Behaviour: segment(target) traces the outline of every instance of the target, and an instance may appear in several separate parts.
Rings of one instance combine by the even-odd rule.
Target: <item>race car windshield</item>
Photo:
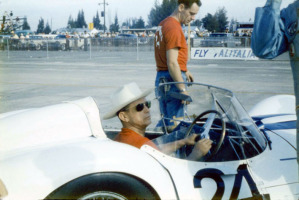
[[[170,139],[165,139],[171,135],[176,135],[171,137],[177,140],[188,136],[193,133],[199,134],[201,138],[209,138],[215,142],[211,150],[213,156],[210,155],[209,161],[217,161],[240,160],[256,156],[262,152],[266,147],[267,142],[264,136],[259,130],[249,115],[231,91],[213,86],[194,83],[185,83],[187,90],[186,94],[179,91],[176,86],[177,83],[166,83],[160,85],[155,91],[160,110],[160,119],[152,123],[151,128],[154,130],[159,130],[165,134],[164,139],[157,139],[156,143],[168,141]],[[170,101],[176,101],[180,106],[175,109],[179,110],[174,117],[173,110],[170,112],[167,106],[171,105]],[[188,152],[184,149],[184,153],[179,152],[174,156],[184,158]]]

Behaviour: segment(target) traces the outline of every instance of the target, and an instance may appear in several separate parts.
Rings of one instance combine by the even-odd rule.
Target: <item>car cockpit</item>
[[[213,86],[194,83],[185,83],[188,92],[188,96],[183,94],[172,92],[167,93],[166,88],[175,83],[163,83],[156,90],[156,96],[155,100],[159,101],[160,98],[176,98],[180,100],[184,103],[184,115],[170,118],[165,116],[162,109],[160,109],[160,118],[152,129],[162,131],[163,135],[153,140],[156,144],[169,142],[181,139],[194,133],[198,134],[198,140],[202,138],[210,138],[213,142],[212,147],[209,153],[201,159],[201,161],[210,162],[215,162],[241,160],[253,157],[263,152],[267,145],[267,140],[264,134],[258,128],[234,95],[231,91]],[[184,159],[189,155],[192,150],[192,146],[185,146],[177,151],[173,156]]]

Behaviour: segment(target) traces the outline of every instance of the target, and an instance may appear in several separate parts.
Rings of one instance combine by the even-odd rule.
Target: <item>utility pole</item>
[[[105,8],[107,4],[107,6],[110,4],[106,3],[106,0],[104,0],[104,3],[99,3],[98,5],[102,5],[103,4],[104,6],[104,34],[106,31],[106,23],[105,22],[106,22],[105,18],[106,14]]]

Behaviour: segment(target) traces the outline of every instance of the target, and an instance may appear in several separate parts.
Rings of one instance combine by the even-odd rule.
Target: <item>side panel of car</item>
[[[72,142],[67,142],[24,150],[15,155],[8,158],[2,157],[0,161],[0,176],[8,191],[10,199],[43,199],[58,188],[80,177],[87,175],[103,173],[110,173],[125,174],[133,177],[137,177],[152,187],[154,191],[158,194],[161,199],[175,199],[177,198],[173,184],[169,175],[165,169],[154,159],[146,153],[128,145],[115,142],[108,139],[98,139],[91,137],[90,138],[73,140]]]
[[[234,182],[240,177],[244,177],[245,179],[251,179],[250,174],[245,176],[245,178],[241,173],[240,175],[238,169],[240,166],[248,166],[246,161],[216,162],[198,162],[179,159],[173,157],[167,156],[149,147],[146,148],[143,148],[143,150],[150,154],[162,163],[169,171],[175,183],[180,199],[211,199],[215,198],[220,199],[229,199],[233,193],[237,193],[238,198],[245,198],[252,197],[252,190],[255,188],[250,188],[248,182],[244,182],[240,184],[234,186]],[[235,188],[239,188],[239,191],[235,192]],[[245,171],[248,170],[246,167]]]
[[[174,181],[180,198],[183,199],[231,199],[260,198],[264,198],[268,199],[271,195],[271,199],[276,196],[274,194],[270,194],[267,189],[273,187],[278,187],[281,197],[292,196],[291,200],[296,193],[293,188],[297,187],[288,187],[288,190],[280,190],[284,187],[290,185],[298,185],[298,174],[296,174],[296,169],[295,150],[283,140],[279,142],[279,138],[275,138],[280,145],[275,144],[278,149],[272,151],[268,148],[264,152],[250,160],[222,162],[196,162],[179,159],[164,155],[156,151],[149,147],[143,149],[162,163],[169,171]],[[289,151],[289,156],[281,158],[283,154],[279,154],[279,149],[284,149],[284,151]],[[278,178],[272,173],[280,174]],[[288,158],[294,158],[293,160],[289,160]]]
[[[256,157],[249,159],[249,164],[250,170],[254,178],[259,185],[270,195],[271,199],[298,199],[299,195],[298,169],[298,165],[296,159],[296,149],[290,145],[288,141],[283,139],[277,134],[271,131],[266,131],[271,141],[271,149],[268,147],[263,153]],[[287,134],[291,134],[295,135],[295,129],[290,129],[284,133]]]

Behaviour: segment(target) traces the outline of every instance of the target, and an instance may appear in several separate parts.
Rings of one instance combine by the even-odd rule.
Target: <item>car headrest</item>
[[[64,103],[55,105],[38,108],[29,109],[21,111],[17,111],[9,113],[0,114],[0,152],[6,151],[45,144],[69,140],[76,138],[88,137],[92,136],[106,138],[106,135],[102,128],[98,107],[92,96],[75,101],[65,102]]]

